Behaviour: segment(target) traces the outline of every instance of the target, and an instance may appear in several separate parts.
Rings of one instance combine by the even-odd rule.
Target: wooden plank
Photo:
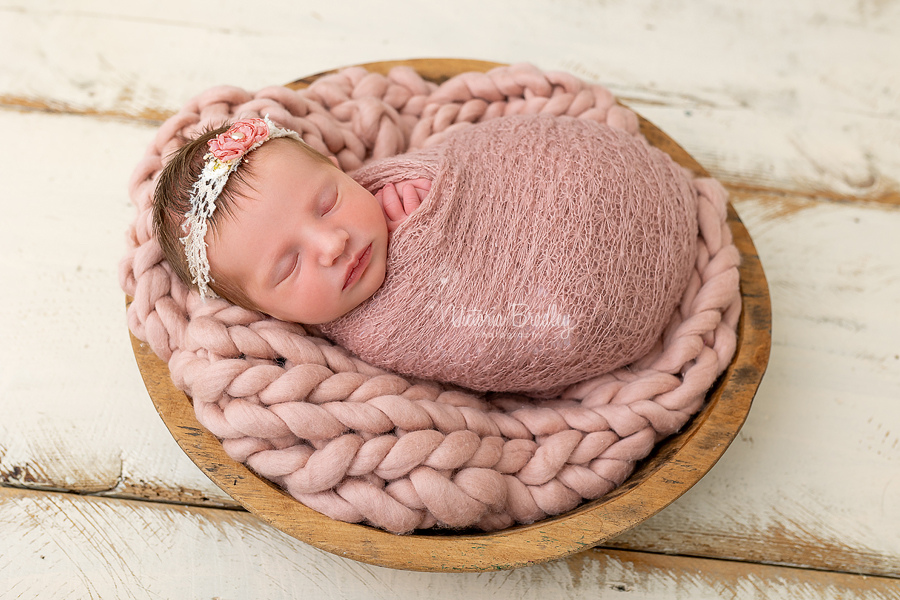
[[[358,598],[432,598],[446,600],[480,597],[526,599],[557,598],[562,600],[627,598],[637,600],[670,600],[674,598],[754,600],[892,600],[900,598],[900,584],[897,580],[635,552],[590,550],[564,560],[516,570],[476,574],[440,574],[397,571],[366,565],[316,550],[268,527],[247,513],[141,502],[90,498],[66,494],[0,489],[0,587],[5,597],[19,600],[69,598],[265,598],[272,600],[309,597],[346,600]]]
[[[0,63],[0,105],[157,119],[177,109],[190,95],[223,82],[254,89],[347,64],[417,56],[475,57],[502,62],[528,61],[549,69],[562,69],[606,84],[685,147],[716,176],[736,185],[892,203],[900,202],[896,120],[900,86],[900,7],[895,3],[846,1],[791,3],[768,0],[737,8],[714,0],[687,3],[676,11],[661,11],[655,2],[588,3],[567,11],[548,1],[483,3],[476,0],[460,0],[450,16],[442,3],[429,3],[404,16],[414,24],[442,23],[442,27],[414,27],[395,36],[394,19],[401,6],[373,12],[361,1],[315,5],[281,2],[268,4],[265,19],[246,19],[239,1],[222,2],[213,15],[171,0],[149,3],[124,3],[102,0],[80,3],[77,10],[6,0],[0,4],[0,56],[17,58]],[[252,69],[219,56],[219,48],[252,61]],[[470,34],[472,23],[461,21],[474,14],[485,35]]]

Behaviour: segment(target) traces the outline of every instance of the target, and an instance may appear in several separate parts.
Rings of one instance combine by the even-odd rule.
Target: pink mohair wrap
[[[314,148],[337,157],[346,171],[410,150],[436,148],[452,133],[498,117],[520,114],[565,115],[602,124],[639,139],[637,116],[617,104],[608,90],[563,73],[542,72],[530,65],[515,65],[481,73],[465,73],[436,86],[403,66],[384,76],[353,67],[319,79],[304,91],[272,86],[255,93],[232,87],[214,88],[198,96],[163,124],[131,179],[130,195],[139,212],[128,233],[129,249],[120,266],[120,285],[133,299],[128,310],[129,329],[167,363],[174,383],[191,396],[198,421],[219,438],[229,455],[280,486],[304,504],[338,520],[367,523],[399,534],[437,526],[496,530],[566,512],[584,500],[601,497],[622,483],[659,440],[679,430],[704,403],[705,393],[730,362],[736,343],[735,329],[740,315],[739,257],[726,222],[726,191],[713,179],[691,178],[698,234],[687,283],[658,340],[629,364],[569,386],[556,399],[530,400],[512,394],[476,394],[427,380],[400,376],[370,364],[298,325],[281,322],[218,300],[203,302],[176,278],[151,233],[151,198],[165,156],[208,124],[266,115],[282,126],[296,130]],[[487,228],[515,239],[517,232],[503,223]],[[552,298],[552,294],[533,287],[527,302]],[[415,214],[393,242],[415,233]],[[480,217],[491,226],[489,211]]]
[[[610,372],[645,355],[661,335],[685,289],[696,256],[697,200],[688,175],[670,157],[638,137],[593,121],[547,115],[521,115],[490,120],[456,132],[438,146],[370,163],[352,175],[373,193],[389,182],[422,177],[433,180],[431,189],[420,208],[391,235],[385,282],[371,299],[347,315],[319,328],[326,336],[369,363],[404,375],[456,384],[476,391],[516,392],[543,397],[557,397],[567,385]]]

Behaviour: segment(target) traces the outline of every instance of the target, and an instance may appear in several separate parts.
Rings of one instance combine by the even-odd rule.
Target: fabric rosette
[[[222,163],[226,163],[241,157],[252,149],[266,140],[269,135],[269,127],[263,119],[251,118],[236,121],[228,130],[207,143],[212,155]]]

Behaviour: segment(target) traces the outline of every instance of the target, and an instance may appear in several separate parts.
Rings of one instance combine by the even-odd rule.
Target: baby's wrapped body
[[[569,385],[629,364],[645,355],[658,342],[686,287],[695,261],[697,238],[697,200],[688,174],[664,153],[650,146],[643,138],[590,121],[564,117],[522,116],[496,119],[461,129],[437,146],[371,163],[352,175],[372,193],[388,183],[417,178],[432,179],[432,187],[421,207],[393,232],[389,246],[385,282],[375,295],[344,317],[320,327],[323,333],[367,362],[408,376],[443,381],[479,391],[518,392],[540,397],[554,396]]]

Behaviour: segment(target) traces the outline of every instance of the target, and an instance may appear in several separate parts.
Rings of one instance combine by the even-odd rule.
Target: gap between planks
[[[13,485],[5,481],[0,480],[0,499],[4,490],[15,490],[62,494],[80,497],[110,499],[196,508],[248,512],[241,504],[228,498],[228,501],[219,501],[206,498],[199,492],[193,492],[197,496],[201,497],[197,500],[183,500],[184,490],[165,488],[157,489],[139,485],[123,485],[128,482],[120,481],[116,486],[102,490],[80,491],[53,485],[52,483],[37,483],[30,485]]]

